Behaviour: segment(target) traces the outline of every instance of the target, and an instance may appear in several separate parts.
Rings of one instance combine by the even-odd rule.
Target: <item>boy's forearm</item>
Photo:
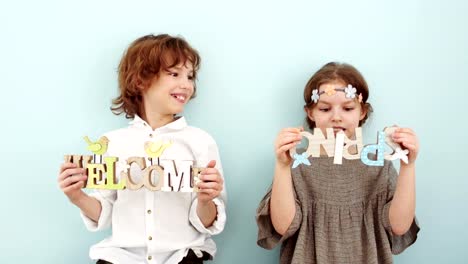
[[[217,215],[217,210],[216,206],[213,201],[210,201],[206,203],[200,203],[200,201],[197,205],[197,214],[201,221],[205,227],[209,227],[213,224],[216,219]]]
[[[283,166],[276,164],[275,167],[275,172],[272,189],[270,203],[271,218],[273,226],[278,233],[282,235],[287,231],[293,220],[296,212],[292,181],[291,170],[290,166]]]
[[[415,164],[414,163],[407,165],[401,165],[400,171],[394,196],[389,210],[389,218],[392,230],[395,234],[400,235],[404,234],[410,227],[413,221],[415,213]]]
[[[83,195],[76,199],[70,201],[75,205],[80,208],[84,215],[88,217],[97,223],[99,219],[101,213],[102,207],[100,202],[95,198],[85,194],[83,194]]]

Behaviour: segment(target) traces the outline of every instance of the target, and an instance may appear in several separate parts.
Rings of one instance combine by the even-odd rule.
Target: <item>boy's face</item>
[[[307,108],[306,111],[309,119],[315,122],[317,128],[320,128],[324,134],[326,128],[333,128],[335,134],[342,130],[348,138],[353,138],[355,129],[359,126],[359,122],[365,117],[366,113],[357,99],[346,98],[345,93],[337,90],[335,94],[329,95],[326,93],[322,93],[316,105],[315,103],[312,109]],[[340,81],[333,82],[324,84],[319,87],[319,93],[323,91],[328,87],[330,89],[342,88],[347,85]]]
[[[158,75],[153,79],[148,88],[143,91],[143,99],[145,103],[145,110],[148,114],[148,111],[155,112],[162,115],[174,115],[182,112],[186,103],[189,101],[194,92],[194,84],[193,69],[191,64],[187,63],[185,64],[180,64],[169,69],[160,71]]]

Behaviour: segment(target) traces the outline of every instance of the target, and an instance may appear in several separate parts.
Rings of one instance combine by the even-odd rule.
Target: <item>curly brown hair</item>
[[[190,46],[187,41],[180,37],[174,37],[167,34],[161,34],[159,35],[148,35],[138,38],[128,47],[121,60],[118,69],[119,96],[112,100],[111,111],[117,115],[124,113],[126,118],[134,118],[136,115],[143,116],[144,112],[142,93],[142,86],[145,89],[149,87],[154,77],[158,75],[161,71],[169,69],[180,64],[189,62],[193,67],[193,76],[195,80],[201,63],[201,59],[197,51]],[[196,87],[194,83],[194,92],[191,98],[195,98]]]
[[[317,71],[310,79],[307,83],[304,90],[304,100],[305,102],[304,109],[312,109],[315,105],[311,98],[312,92],[314,89],[318,89],[321,85],[336,81],[340,81],[346,84],[350,84],[357,89],[357,94],[362,94],[362,99],[361,106],[366,112],[365,117],[359,122],[359,126],[365,123],[365,122],[373,111],[371,104],[367,102],[369,95],[369,91],[367,83],[361,73],[356,68],[349,64],[336,62],[329,62]],[[306,120],[310,129],[316,128],[315,122],[309,119],[306,114]]]

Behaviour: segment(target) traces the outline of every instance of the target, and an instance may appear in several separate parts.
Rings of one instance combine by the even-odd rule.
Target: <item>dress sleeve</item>
[[[412,223],[408,231],[404,234],[399,236],[394,234],[391,227],[389,217],[389,211],[390,207],[393,197],[395,191],[398,174],[392,163],[389,161],[385,162],[389,162],[387,174],[388,178],[388,189],[387,202],[384,206],[382,216],[382,222],[389,240],[391,248],[392,254],[399,254],[401,253],[415,242],[417,238],[417,235],[420,229],[416,217],[414,218]]]
[[[257,244],[262,247],[266,249],[271,249],[285,240],[292,236],[297,232],[300,227],[302,219],[302,212],[299,200],[295,194],[295,200],[296,212],[292,222],[285,234],[282,237],[274,228],[271,219],[270,210],[271,188],[270,189],[264,197],[260,203],[257,210],[256,219],[258,230]]]

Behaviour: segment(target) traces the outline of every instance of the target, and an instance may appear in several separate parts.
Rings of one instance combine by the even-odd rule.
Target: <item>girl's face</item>
[[[169,69],[160,71],[158,75],[153,79],[149,87],[143,90],[143,98],[146,112],[150,111],[162,115],[172,115],[181,113],[183,110],[185,105],[194,93],[194,81],[193,68],[191,64],[188,63],[184,64],[180,64]]]
[[[359,126],[359,122],[365,117],[366,113],[359,102],[357,97],[352,99],[346,97],[344,92],[336,91],[331,96],[326,93],[321,94],[319,99],[316,104],[313,105],[312,109],[306,108],[308,118],[315,122],[317,128],[320,128],[324,134],[326,133],[325,128],[333,128],[335,134],[342,130],[348,138],[354,138],[354,130]],[[322,84],[319,88],[319,93],[323,91],[328,87],[330,90],[330,86],[334,89],[339,88],[343,88],[348,85],[340,81],[334,81],[334,82]]]

